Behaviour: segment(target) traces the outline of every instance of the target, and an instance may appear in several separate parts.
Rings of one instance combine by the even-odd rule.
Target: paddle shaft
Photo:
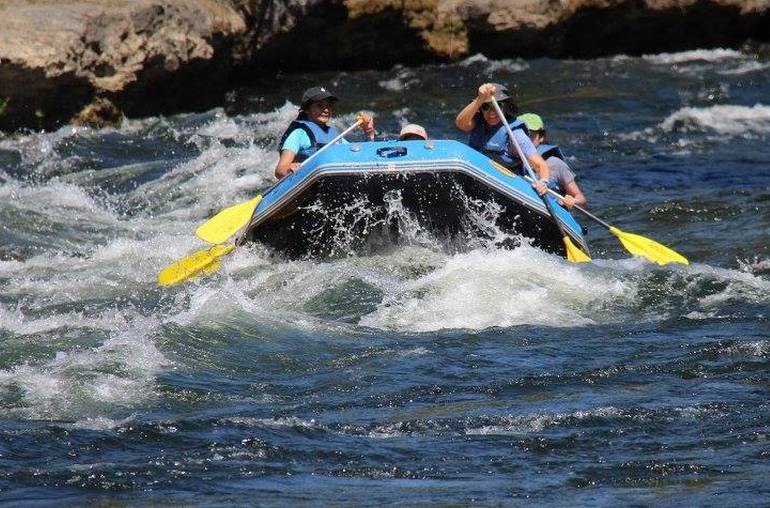
[[[572,206],[609,230],[612,226],[601,219],[597,217],[580,206],[576,204]],[[564,200],[565,197],[553,190],[548,187],[547,192],[553,196],[558,199]],[[530,182],[536,181],[531,177],[525,175],[525,179]]]
[[[536,177],[534,172],[528,162],[517,142],[514,134],[507,121],[507,119],[501,109],[496,99],[492,97],[491,101],[501,121],[505,127],[509,138],[529,176],[534,180]]]
[[[363,121],[363,119],[359,117],[355,123],[350,126],[328,143],[323,146],[300,163],[300,168],[306,164],[309,161],[331,146],[338,142],[351,131],[360,125]],[[270,192],[287,177],[293,173],[289,172],[270,187],[262,194],[263,197]]]
[[[347,134],[358,126],[363,122],[363,118],[358,118],[356,122],[350,126],[328,143],[323,146],[300,163],[300,168],[306,164],[309,161],[331,146],[337,143]],[[271,186],[262,194],[263,198],[283,181],[287,177],[293,173],[289,172]]]
[[[689,263],[686,258],[665,246],[646,238],[636,235],[625,233],[603,221],[579,206],[573,205],[580,211],[603,226],[620,239],[626,249],[634,255],[641,255],[658,264],[666,264],[672,262],[677,262],[685,264]],[[529,175],[524,178],[533,184],[536,180],[536,176],[529,165],[516,141],[512,131],[496,100],[492,96],[492,103],[505,125],[508,135]],[[570,251],[569,238],[564,228],[555,215],[547,197],[543,194],[542,199],[556,224],[563,236],[568,255]],[[563,196],[547,188],[547,192],[563,200]]]
[[[532,184],[538,180],[515,139],[513,132],[508,124],[504,115],[495,98],[492,96],[492,103],[505,126],[509,137],[518,154],[519,157],[529,176],[523,177]],[[575,203],[574,207],[590,218],[594,220],[606,228],[611,230],[612,226],[597,217]],[[563,227],[559,222],[554,215],[553,210],[548,200],[543,195],[543,200],[558,226],[563,235],[565,232]],[[563,200],[564,197],[548,187],[547,192],[555,197]]]
[[[530,181],[534,182],[536,178],[535,174],[519,145],[511,128],[496,99],[492,97],[491,101],[497,113],[505,127],[509,138],[530,178]],[[563,237],[568,237],[568,236],[563,226],[557,217],[549,200],[543,195],[541,197],[549,213],[553,219]]]
[[[346,135],[362,123],[364,119],[359,116],[354,124],[351,125],[338,135],[311,155],[306,159],[300,163],[300,168],[331,146],[338,142]],[[270,187],[262,194],[263,198],[280,184],[282,181],[293,173],[289,172]],[[251,218],[248,225],[244,229],[244,233],[248,230],[251,222]],[[240,239],[236,240],[236,244],[241,244],[242,234]]]
[[[515,139],[513,132],[507,122],[495,98],[492,96],[492,101],[497,113],[501,118],[506,128],[508,135],[520,158],[529,176],[523,177],[532,184],[538,180]],[[612,227],[611,226],[578,205],[572,205],[576,208],[608,229]],[[565,233],[564,228],[556,218],[549,201],[543,196],[543,200],[558,226],[563,235]],[[558,198],[563,200],[564,197],[551,189],[547,188],[548,193]]]
[[[634,255],[642,256],[653,262],[662,265],[674,262],[687,265],[689,262],[685,257],[668,247],[643,236],[625,232],[611,225],[600,219],[578,205],[573,205],[580,211],[607,229],[619,239],[628,252]],[[548,192],[558,199],[565,199],[565,197],[548,188]],[[533,181],[529,176],[523,177],[528,181]]]
[[[363,122],[363,118],[359,117],[354,124],[350,126],[328,143],[323,146],[312,154],[300,164],[300,168],[317,156],[329,147],[335,144],[339,141],[352,130],[357,127]]]
[[[346,135],[361,124],[364,118],[358,117],[355,123],[350,126],[329,142],[316,151],[303,161],[300,164],[300,168],[317,156],[329,147],[337,143]],[[269,188],[263,193],[263,197],[271,191],[287,177],[293,173],[290,172]]]

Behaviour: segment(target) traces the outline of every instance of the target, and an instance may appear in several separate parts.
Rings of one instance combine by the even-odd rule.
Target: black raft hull
[[[418,156],[424,151],[433,156],[444,155],[434,147],[418,142],[397,143],[410,149],[405,157],[383,161],[377,156],[363,162],[346,160],[361,153],[361,148],[332,147],[318,157],[319,161],[309,169],[307,164],[296,174],[290,176],[265,195],[239,242],[259,242],[281,254],[292,258],[323,257],[376,252],[407,243],[437,243],[452,250],[460,250],[486,242],[513,248],[525,237],[534,246],[561,256],[566,255],[561,233],[539,197],[524,180],[497,168],[481,155],[459,143],[435,141],[437,145],[449,144],[442,151],[463,151],[464,159],[424,159]],[[562,207],[555,205],[561,223],[576,243],[587,250],[580,227]],[[383,143],[362,143],[361,147],[368,145],[378,155],[377,147],[391,147]],[[342,161],[330,159],[336,153]]]

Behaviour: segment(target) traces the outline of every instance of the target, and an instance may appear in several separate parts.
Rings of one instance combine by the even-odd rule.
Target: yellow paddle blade
[[[564,236],[563,239],[566,248],[567,254],[567,260],[574,263],[590,262],[591,258],[574,244],[568,236]]]
[[[249,200],[232,206],[221,211],[196,229],[195,234],[202,240],[211,244],[218,244],[224,242],[235,234],[249,223],[256,208],[262,199],[261,195]]]
[[[162,286],[169,286],[186,280],[197,275],[212,273],[218,269],[220,264],[218,258],[230,253],[236,246],[228,243],[228,245],[218,245],[197,251],[189,256],[173,263],[162,270],[158,276],[158,283]]]
[[[670,263],[680,263],[688,265],[689,261],[683,256],[671,249],[663,245],[645,237],[635,234],[624,232],[613,226],[610,226],[609,231],[616,236],[631,254],[645,257],[647,259],[660,265],[664,265]]]

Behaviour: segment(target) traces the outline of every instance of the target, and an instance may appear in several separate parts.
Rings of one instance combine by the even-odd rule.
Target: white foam
[[[727,75],[740,75],[763,71],[763,70],[770,69],[770,63],[762,63],[751,60],[753,61],[744,62],[738,65],[737,67],[729,69],[722,69],[717,71],[718,74]]]
[[[758,257],[753,258],[755,259],[749,260],[738,260],[739,267],[741,271],[751,273],[753,274],[757,272],[770,271],[770,259],[761,259]],[[2,269],[2,265],[0,265],[0,272]]]
[[[141,186],[129,195],[153,203],[153,207],[146,211],[155,214],[169,214],[173,217],[178,217],[181,208],[183,217],[201,217],[210,209],[218,210],[254,196],[258,188],[266,186],[274,180],[274,170],[277,154],[253,145],[245,148],[226,148],[218,143],[207,148],[196,158],[178,166],[166,174],[160,179]],[[168,200],[168,195],[173,195],[174,199]]]
[[[287,100],[282,106],[274,110],[266,112],[252,114],[244,117],[240,117],[241,136],[257,136],[260,138],[270,138],[274,140],[274,144],[269,148],[276,149],[278,140],[285,129],[290,122],[295,119],[299,111],[299,106]]]
[[[405,432],[402,430],[404,426],[401,422],[388,424],[379,425],[365,434],[367,438],[376,439],[381,439],[381,440],[397,438],[405,435]]]
[[[249,417],[230,417],[222,420],[222,422],[252,427],[253,426],[276,428],[292,427],[310,429],[314,428],[323,429],[324,427],[316,422],[314,419],[306,420],[296,417],[263,418]]]
[[[626,413],[616,407],[608,406],[584,411],[580,410],[570,413],[542,413],[518,416],[513,415],[501,417],[499,424],[467,428],[465,434],[470,435],[513,435],[542,432],[548,427],[563,425],[590,418],[612,418],[627,417]]]
[[[0,275],[11,275],[19,272],[24,270],[26,266],[24,262],[13,260],[0,260]]]
[[[181,325],[221,326],[231,320],[243,320],[244,313],[263,326],[285,329],[287,325],[301,333],[333,333],[353,336],[372,328],[409,332],[427,332],[442,329],[480,329],[528,324],[558,327],[620,322],[628,319],[656,321],[670,318],[673,311],[693,321],[732,314],[728,309],[736,301],[763,303],[770,299],[770,281],[744,271],[715,268],[695,263],[687,267],[658,267],[640,258],[613,260],[596,259],[591,264],[577,265],[525,245],[512,251],[484,248],[453,255],[423,247],[411,246],[377,256],[353,257],[335,260],[281,262],[259,256],[259,249],[238,249],[216,276],[185,287],[183,292],[189,299],[178,313],[167,318]],[[358,298],[344,287],[350,281],[368,286],[364,293],[380,292],[383,296],[374,311],[359,318],[357,326],[307,315],[306,304],[318,298]],[[636,296],[651,277],[658,277],[662,269],[670,279],[684,279],[680,295],[690,302],[684,308],[664,303],[651,307],[640,317]],[[716,289],[704,294],[704,282],[717,279]]]
[[[62,164],[63,160],[56,151],[57,146],[63,141],[70,137],[88,133],[91,130],[85,127],[65,126],[53,132],[33,132],[23,136],[14,137],[0,141],[0,147],[19,152],[23,165],[33,168],[37,174],[45,174],[44,169],[53,167]]]
[[[485,55],[479,53],[468,57],[457,64],[463,67],[468,67],[480,64],[484,66],[486,72],[491,73],[500,71],[521,72],[529,69],[529,64],[522,59],[507,59],[495,60],[487,58]]]
[[[714,319],[721,319],[729,317],[727,316],[721,315],[716,311],[703,312],[701,311],[693,311],[684,315],[683,317],[690,320],[694,321],[698,321]]]
[[[757,341],[741,342],[733,344],[722,351],[723,353],[731,355],[748,355],[763,358],[767,357],[770,353],[770,341],[764,340]]]
[[[249,134],[248,130],[239,125],[234,118],[228,116],[220,109],[214,111],[215,119],[205,124],[197,130],[196,134],[204,136],[208,138],[241,140],[246,138]]]
[[[696,285],[703,280],[715,279],[723,283],[724,287],[715,293],[703,296],[698,299],[699,306],[707,311],[731,301],[737,301],[757,303],[770,303],[770,281],[756,275],[738,270],[727,269],[696,263],[690,267],[689,273],[694,276],[692,284]]]
[[[261,190],[274,183],[274,169],[278,156],[275,146],[284,128],[297,115],[298,107],[287,101],[284,105],[273,111],[234,118],[226,116],[222,111],[215,111],[212,120],[201,127],[172,129],[177,137],[188,138],[200,148],[201,153],[191,160],[178,165],[159,179],[148,182],[126,194],[125,199],[139,203],[147,203],[143,210],[149,215],[173,222],[178,219],[201,220],[212,212],[253,197]],[[226,146],[220,142],[227,139],[235,141],[239,146]],[[254,141],[263,140],[263,144]]]
[[[46,214],[56,218],[66,218],[70,217],[81,219],[84,213],[88,216],[88,220],[104,223],[114,224],[117,220],[111,211],[99,204],[83,188],[76,185],[54,181],[41,185],[24,185],[14,181],[0,186],[0,200],[20,210]]]
[[[160,324],[152,319],[137,317],[100,346],[92,348],[58,352],[53,359],[37,363],[32,361],[0,371],[0,389],[8,390],[14,387],[20,391],[22,400],[13,411],[20,417],[51,419],[83,419],[109,417],[103,413],[116,409],[131,407],[143,403],[154,397],[154,380],[157,372],[171,364],[155,346],[148,336]]]
[[[697,77],[701,76],[705,73],[710,72],[725,76],[737,76],[764,71],[770,67],[770,63],[759,62],[756,56],[729,49],[716,49],[712,50],[697,50],[678,53],[665,53],[658,55],[647,55],[642,58],[654,65],[668,65],[674,72],[688,76]]]
[[[86,328],[108,330],[114,329],[125,321],[113,312],[103,313],[93,317],[87,317],[81,312],[74,312],[56,313],[37,318],[31,318],[25,315],[20,307],[13,310],[8,309],[0,303],[0,329],[4,329],[18,335],[32,335],[44,333],[63,328]]]
[[[422,347],[411,349],[400,352],[398,356],[405,357],[424,356],[429,355],[433,353],[432,351],[426,348]]]
[[[46,253],[27,259],[20,270],[10,271],[2,289],[5,295],[15,297],[19,301],[43,302],[43,307],[86,300],[118,302],[130,294],[156,284],[157,273],[161,268],[201,247],[200,242],[190,234],[172,236],[150,230],[142,234],[155,235],[145,240],[119,238],[97,247],[86,256],[72,256],[56,253]],[[23,309],[13,310],[0,308],[0,317],[10,324],[10,329],[22,334],[53,329],[70,324],[86,327],[109,328],[120,324],[109,311],[103,316],[84,316],[73,313],[57,313],[32,321],[27,317],[20,317]]]
[[[746,55],[737,50],[717,48],[718,49],[698,50],[693,50],[674,53],[663,53],[655,55],[643,55],[642,58],[647,61],[656,64],[668,65],[673,64],[679,64],[693,62],[717,62],[725,60],[746,58]]]
[[[477,53],[468,57],[467,57],[459,62],[459,66],[466,67],[479,63],[488,63],[489,59],[484,55],[480,53]]]
[[[392,78],[387,80],[382,80],[378,82],[379,86],[387,90],[397,92],[407,90],[414,86],[419,84],[419,80],[417,77],[416,72],[412,69],[411,69],[398,66],[393,69],[396,75]]]
[[[72,426],[73,428],[100,431],[111,430],[123,426],[132,421],[133,417],[130,417],[122,419],[114,419],[102,416],[95,417],[90,417],[76,421]]]
[[[725,411],[714,405],[707,405],[705,406],[695,406],[677,407],[672,409],[674,415],[670,418],[683,418],[696,420],[700,426],[705,418],[714,418],[728,416]]]
[[[604,302],[616,298],[633,299],[636,289],[620,280],[608,277],[597,271],[585,269],[531,247],[525,245],[514,250],[477,250],[451,257],[444,266],[426,275],[402,285],[398,290],[387,295],[376,311],[362,318],[360,324],[371,327],[425,332],[449,328],[476,329],[531,324],[560,327],[592,324],[597,316],[590,310],[598,300]]]
[[[770,106],[758,104],[751,107],[731,105],[720,105],[702,108],[687,107],[670,114],[659,126],[666,131],[677,131],[710,130],[715,131],[720,134],[734,136],[752,133],[757,134],[765,134],[770,133]]]
[[[285,262],[261,256],[261,250],[256,247],[238,248],[220,270],[221,278],[215,282],[211,278],[201,281],[201,286],[190,284],[185,289],[190,298],[183,310],[169,317],[169,321],[182,325],[220,323],[245,312],[260,322],[260,326],[285,328],[289,326],[301,333],[329,333],[338,336],[354,337],[366,332],[352,324],[325,320],[306,314],[304,305],[327,292],[353,280],[387,292],[392,292],[402,285],[405,275],[413,273],[417,266],[432,266],[440,264],[445,255],[415,246],[402,248],[390,254],[319,261],[297,261]]]
[[[237,287],[234,295],[232,291],[235,286],[226,283],[226,287],[216,287],[209,285],[198,287],[186,287],[192,294],[185,310],[169,317],[168,321],[182,325],[199,324],[209,322],[220,322],[222,316],[234,315],[245,306],[248,306],[249,298],[240,298],[245,295]]]

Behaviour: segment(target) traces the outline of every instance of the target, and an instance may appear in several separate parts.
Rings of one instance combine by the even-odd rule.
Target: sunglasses
[[[489,102],[485,102],[479,107],[480,111],[485,112],[494,109],[493,103]],[[506,104],[507,104],[506,100],[501,100],[503,101],[498,101],[498,105],[499,104],[501,108]]]

